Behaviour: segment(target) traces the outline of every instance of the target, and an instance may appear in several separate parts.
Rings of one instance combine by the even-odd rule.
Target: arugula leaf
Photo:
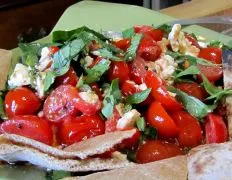
[[[144,131],[146,126],[145,119],[142,117],[138,118],[136,121],[136,125],[139,130],[140,131]]]
[[[149,95],[151,91],[151,88],[149,88],[145,90],[131,95],[127,96],[125,101],[127,102],[125,103],[132,104],[138,104],[144,101]]]
[[[92,53],[94,54],[94,52],[97,52],[97,54],[95,54],[95,55],[100,56],[104,58],[110,59],[116,61],[122,61],[120,58],[112,54],[114,53],[110,51],[106,48],[100,48],[102,49],[97,49],[99,50],[95,51]]]
[[[123,31],[122,30],[123,38],[130,38],[134,36],[135,34],[134,27],[132,27],[127,29]]]
[[[184,92],[174,88],[169,87],[169,90],[177,95],[177,99],[181,101],[187,111],[192,115],[197,118],[203,118],[209,113],[213,111],[216,107],[216,105],[207,105],[202,102],[198,99],[192,96],[190,96]]]
[[[133,60],[136,56],[136,52],[137,50],[142,37],[142,34],[136,34],[136,35],[132,37],[131,41],[131,45],[130,46],[127,50],[125,58],[128,62],[129,61]]]
[[[104,116],[104,117],[109,118],[113,115],[113,110],[115,105],[119,103],[122,97],[121,92],[119,88],[119,83],[118,79],[116,79],[112,81],[109,89],[103,101],[103,107],[101,111]]]
[[[0,93],[0,118],[2,119],[6,119],[6,114],[4,109],[4,105],[3,96],[1,92]]]
[[[189,75],[193,75],[200,74],[200,71],[198,67],[196,66],[192,66],[194,65],[191,66],[183,71],[182,71],[175,76],[175,79],[179,78],[183,76]]]
[[[110,61],[105,59],[103,59],[92,68],[90,69],[85,70],[87,71],[87,76],[85,80],[85,83],[89,84],[94,82],[98,81],[101,77],[110,67]]]
[[[44,81],[44,91],[46,92],[54,82],[55,80],[55,74],[53,72],[49,71],[45,73],[47,74],[46,75]]]

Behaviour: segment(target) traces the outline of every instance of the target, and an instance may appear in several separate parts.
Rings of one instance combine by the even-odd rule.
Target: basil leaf
[[[142,117],[138,118],[136,121],[136,125],[139,130],[140,131],[144,131],[146,126],[146,123],[144,118]]]
[[[84,85],[84,81],[83,74],[79,77],[79,79],[77,83],[76,87],[79,88]]]
[[[87,69],[87,76],[85,80],[85,83],[89,84],[94,82],[98,81],[105,72],[109,69],[110,65],[110,61],[105,59],[103,59],[92,68],[91,69]]]
[[[126,149],[127,159],[133,162],[136,162],[136,152],[132,150],[128,149],[127,151]]]
[[[198,99],[192,96],[190,96],[184,92],[174,88],[169,88],[169,90],[177,95],[177,99],[182,103],[187,111],[192,115],[197,118],[203,118],[209,113],[213,111],[216,107],[216,105],[207,105],[202,102]]]
[[[149,95],[151,91],[151,88],[149,88],[145,90],[131,95],[127,96],[125,101],[130,104],[138,104],[144,101]]]
[[[142,36],[142,34],[136,34],[136,35],[132,37],[131,41],[131,45],[130,46],[127,50],[125,58],[128,62],[129,61],[133,60],[136,56],[136,52],[140,43]]]
[[[122,32],[123,38],[130,38],[134,36],[135,34],[134,27],[127,29],[123,31]]]
[[[145,137],[146,138],[151,139],[155,139],[157,136],[157,130],[153,127],[148,125],[144,130],[143,134]]]
[[[131,104],[125,104],[123,110],[124,113],[129,112],[131,109],[132,111],[132,107]]]
[[[106,48],[101,48],[103,49],[97,49],[99,50],[95,51],[94,50],[93,55],[94,53],[95,52],[95,55],[100,56],[104,58],[110,59],[116,61],[122,61],[120,58],[112,54],[114,53],[110,51]]]
[[[7,117],[5,112],[4,107],[3,95],[0,93],[0,118],[2,119],[6,119],[6,117]]]
[[[212,41],[208,44],[208,47],[217,47],[222,48],[223,47],[223,43],[219,41],[214,40]]]
[[[175,76],[175,78],[179,78],[183,76],[189,75],[193,75],[200,74],[200,71],[197,66],[192,66],[194,65],[191,66],[183,71],[182,71]]]
[[[54,82],[55,80],[55,76],[53,72],[49,71],[45,73],[47,74],[46,75],[44,81],[44,91],[46,92]]]

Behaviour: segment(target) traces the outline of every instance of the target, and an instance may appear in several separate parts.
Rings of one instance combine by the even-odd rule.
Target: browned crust
[[[12,56],[12,52],[7,50],[0,49],[0,69],[1,67],[0,74],[0,90],[4,90],[8,75],[8,74],[10,70],[11,60]]]

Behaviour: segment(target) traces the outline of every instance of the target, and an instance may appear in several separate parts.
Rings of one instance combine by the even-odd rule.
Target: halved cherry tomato
[[[189,34],[187,33],[185,33],[185,39],[186,37],[191,44],[192,45],[200,49],[200,47],[197,40]]]
[[[108,132],[112,132],[117,130],[117,123],[118,121],[121,117],[119,113],[116,108],[115,108],[113,112],[113,114],[111,118],[106,120],[105,123],[105,131]]]
[[[125,51],[128,49],[131,43],[131,39],[130,38],[127,38],[119,40],[114,43],[116,47],[117,47]]]
[[[49,50],[51,54],[52,55],[56,53],[58,51],[59,51],[60,48],[56,46],[51,46],[50,45]]]
[[[142,33],[147,32],[153,29],[153,27],[148,25],[137,25],[133,27],[135,28],[134,29],[135,33]]]
[[[65,118],[69,116],[74,116],[76,115],[78,111],[76,107],[75,106],[76,102],[79,101],[79,97],[78,92],[76,88],[70,85],[61,85],[51,92],[51,93],[47,98],[45,101],[44,105],[43,110],[45,116],[49,121],[58,122]]]
[[[204,88],[203,88],[198,84],[194,82],[187,82],[185,83],[178,83],[174,86],[179,89],[180,89],[180,90],[185,92],[190,95],[195,97],[201,100],[203,100],[207,97],[207,93]]]
[[[227,141],[228,137],[228,131],[226,127],[225,122],[224,123],[223,118],[213,113],[212,113],[208,115],[207,116],[205,120],[205,127],[206,139],[206,143],[221,143]]]
[[[153,40],[158,41],[162,40],[162,39],[164,35],[164,31],[163,31],[159,29],[155,29],[154,27],[144,25],[142,26],[134,26],[134,29],[136,33],[142,33],[151,37],[152,37]]]
[[[56,78],[55,83],[56,87],[57,86],[65,84],[69,84],[73,86],[76,86],[78,79],[78,75],[77,77],[76,73],[72,67],[70,67],[69,71],[63,75]]]
[[[117,78],[119,78],[120,83],[122,83],[127,80],[129,79],[129,69],[127,63],[123,61],[119,62],[115,62],[117,61],[111,63],[110,68],[108,72],[108,79],[111,81]]]
[[[154,61],[157,60],[160,56],[162,51],[160,47],[156,42],[156,41],[151,38],[150,36],[144,35],[144,37],[142,39],[138,48],[138,52],[137,53],[138,55],[146,60],[150,61]]]
[[[199,64],[196,66],[200,69],[201,73],[202,73],[207,77],[209,81],[213,83],[218,80],[222,78],[223,74],[223,71],[221,66],[208,66],[200,64]],[[199,75],[197,76],[200,82],[202,81],[201,75]]]
[[[136,84],[140,84],[144,82],[144,79],[146,74],[146,70],[145,66],[146,66],[144,59],[138,56],[136,56],[135,60],[133,60],[131,64],[129,66],[129,75],[131,80],[135,81]]]
[[[138,91],[136,85],[136,83],[130,80],[126,80],[122,85],[121,90],[123,95],[126,96],[131,95],[137,92]]]
[[[21,87],[11,90],[6,94],[4,104],[6,112],[9,117],[11,117],[15,115],[28,115],[33,114],[39,110],[41,103],[40,99],[36,96],[34,92],[28,88],[24,87]]]
[[[202,144],[202,136],[201,127],[197,119],[196,119],[188,113],[184,111],[177,111],[179,112],[174,112],[171,116],[175,122],[175,123],[180,130],[177,138],[180,145],[180,146],[185,147],[194,147],[199,145]]]
[[[52,145],[53,139],[53,135],[51,126],[48,121],[42,118],[32,115],[25,115],[21,116],[15,116],[6,121],[3,122],[0,126],[0,133],[7,133],[20,135],[49,145]]]
[[[140,135],[140,131],[136,129],[136,131],[134,135],[130,138],[123,140],[121,144],[120,145],[119,144],[120,148],[124,149],[122,148],[131,148],[138,144],[138,142]]]
[[[183,154],[182,153],[180,149],[177,145],[169,143],[164,141],[156,140],[151,140],[153,141],[148,141],[139,148],[136,155],[136,159],[137,163],[146,163],[160,160],[173,157],[179,155]]]
[[[166,138],[176,137],[178,134],[179,130],[172,118],[171,118],[160,103],[156,101],[154,101],[149,105],[148,110],[146,114],[147,120],[150,125],[157,129],[159,135]]]
[[[212,62],[213,63],[217,64],[221,64],[222,62],[222,50],[220,48],[214,47],[208,47],[206,48],[202,48],[199,53],[198,57],[205,59]]]
[[[145,82],[148,87],[153,89],[152,90],[151,93],[154,98],[163,105],[166,110],[173,111],[181,110],[183,108],[181,104],[175,99],[176,98],[170,95],[165,87],[165,86],[162,85],[162,81],[155,73],[151,71],[147,71],[146,77],[145,78]]]
[[[99,115],[93,115],[89,116],[85,115],[82,115],[82,116],[74,118],[75,117],[70,117],[65,119],[63,123],[58,130],[58,137],[62,144],[66,144],[68,145],[93,137],[103,134],[104,134],[105,130],[105,124],[103,120],[101,119]]]

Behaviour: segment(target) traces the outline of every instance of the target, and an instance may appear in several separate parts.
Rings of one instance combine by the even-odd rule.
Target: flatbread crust
[[[1,141],[6,140],[7,140],[13,143],[13,144],[17,144],[32,147],[40,151],[51,155],[54,156],[62,158],[74,158],[85,159],[90,156],[101,154],[110,150],[115,146],[120,143],[125,139],[132,137],[136,132],[135,128],[131,130],[113,132],[94,137],[81,142],[75,143],[72,145],[67,147],[62,150],[55,147],[49,146],[43,143],[36,141],[32,139],[17,135],[11,134],[4,134],[0,135],[0,144],[1,146]]]
[[[210,144],[199,146],[193,149],[189,152],[187,160],[188,164],[188,180],[231,180],[232,176],[232,142],[225,142],[227,143],[215,144]]]
[[[136,165],[131,167],[117,169],[105,172],[101,172],[92,174],[87,176],[79,177],[70,177],[63,179],[66,180],[119,180],[148,180],[152,179],[159,180],[186,180],[187,178],[187,163],[186,156],[178,156],[176,157],[162,160],[150,163],[140,165]]]
[[[4,90],[5,89],[5,85],[7,80],[8,74],[9,73],[11,64],[12,52],[7,50],[1,49],[0,50],[0,69],[1,67],[0,74],[0,90]]]

